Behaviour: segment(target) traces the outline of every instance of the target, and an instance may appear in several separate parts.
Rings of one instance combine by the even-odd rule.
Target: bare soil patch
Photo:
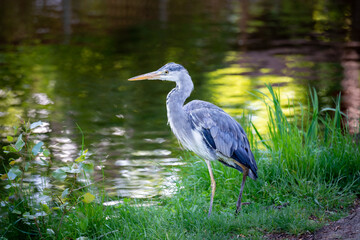
[[[360,207],[358,206],[354,211],[352,214],[335,222],[333,222],[326,226],[316,232],[315,233],[313,239],[320,239],[333,240],[338,239],[355,240],[359,240],[360,238]]]
[[[269,239],[278,240],[282,239],[295,240],[341,240],[339,239],[348,240],[360,240],[360,205],[359,200],[357,200],[353,209],[351,210],[350,215],[339,220],[328,224],[314,233],[307,233],[297,236],[292,235],[283,233],[275,233],[265,236]]]

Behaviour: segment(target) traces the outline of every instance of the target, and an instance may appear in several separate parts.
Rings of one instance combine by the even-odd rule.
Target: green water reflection
[[[125,7],[125,1],[73,1],[69,7],[62,2],[8,1],[0,11],[0,44],[0,121],[1,145],[6,144],[6,136],[19,119],[41,120],[47,124],[38,130],[38,135],[49,147],[58,165],[75,159],[81,147],[81,136],[75,124],[80,125],[85,135],[85,143],[91,154],[91,159],[95,164],[95,180],[102,178],[102,168],[106,177],[104,183],[110,195],[118,195],[124,197],[153,197],[164,193],[159,187],[169,185],[175,180],[169,170],[183,163],[177,158],[181,152],[177,142],[167,125],[165,99],[173,84],[164,82],[151,82],[131,83],[127,81],[129,77],[154,70],[167,62],[173,61],[183,64],[189,71],[195,83],[195,90],[189,99],[201,99],[213,102],[238,119],[244,114],[251,114],[254,123],[262,133],[266,132],[266,111],[261,101],[252,95],[255,89],[265,92],[265,83],[279,87],[286,108],[288,100],[306,105],[308,86],[315,87],[319,93],[321,106],[331,106],[333,97],[342,89],[341,83],[344,79],[344,57],[348,50],[358,52],[358,47],[344,49],[346,42],[355,37],[354,25],[350,24],[354,9],[349,4],[342,4],[337,1],[268,1],[213,1],[209,3],[205,1],[170,1],[161,1],[155,6],[134,2],[130,9]],[[359,71],[359,58],[352,58],[356,66],[354,71]],[[46,173],[40,173],[37,177],[46,177]],[[6,155],[3,160],[7,164]]]

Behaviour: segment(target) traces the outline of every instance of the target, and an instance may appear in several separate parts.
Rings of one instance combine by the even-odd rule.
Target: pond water
[[[248,114],[262,133],[266,133],[266,111],[260,101],[251,94],[256,90],[265,91],[265,83],[279,87],[286,108],[287,100],[307,105],[309,86],[317,90],[321,107],[331,107],[338,93],[342,92],[342,110],[348,113],[351,121],[351,131],[358,132],[360,101],[359,74],[360,24],[360,5],[358,1],[317,0],[313,1],[287,0],[261,1],[189,1],[162,0],[156,1],[122,1],[21,0],[1,2],[0,15],[0,146],[7,144],[6,137],[18,123],[19,118],[45,122],[37,129],[38,137],[46,143],[55,159],[54,164],[60,166],[65,162],[74,161],[81,148],[81,135],[76,124],[80,126],[85,136],[85,142],[95,166],[95,180],[105,177],[103,184],[111,196],[138,198],[148,198],[166,194],[161,187],[171,185],[176,178],[171,170],[184,163],[178,158],[183,153],[167,125],[165,102],[167,93],[174,87],[173,83],[156,81],[128,82],[129,77],[155,70],[168,62],[176,62],[185,65],[193,79],[196,88],[189,99],[200,99],[213,102],[238,119]],[[7,164],[6,155],[1,152],[1,160]],[[46,170],[34,177],[46,177]]]

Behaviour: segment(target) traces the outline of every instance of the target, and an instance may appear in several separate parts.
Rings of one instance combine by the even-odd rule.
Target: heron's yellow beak
[[[162,73],[158,71],[156,71],[148,73],[133,77],[128,79],[128,81],[132,81],[145,80],[160,79],[158,78],[160,77]]]

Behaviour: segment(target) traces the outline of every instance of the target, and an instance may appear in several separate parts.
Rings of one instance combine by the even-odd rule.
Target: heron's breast
[[[184,126],[178,122],[175,124],[174,122],[170,121],[169,120],[169,124],[170,126],[172,131],[179,141],[184,148],[188,150],[192,151],[201,157],[208,160],[215,160],[217,159],[216,154],[214,150],[209,148],[207,144],[206,144],[202,135],[197,130],[192,128],[190,124],[188,126]]]

